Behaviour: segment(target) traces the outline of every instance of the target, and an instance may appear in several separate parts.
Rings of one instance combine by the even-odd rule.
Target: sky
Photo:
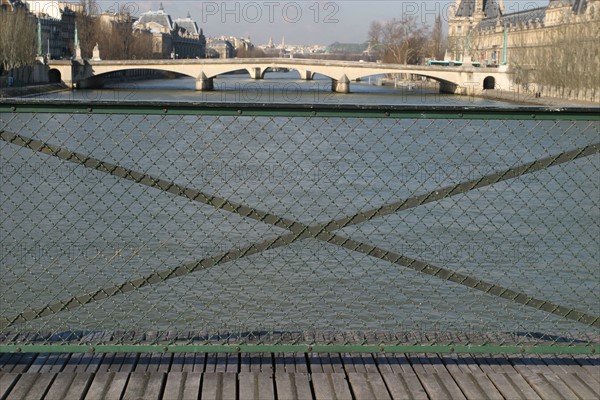
[[[280,43],[306,45],[312,44],[327,45],[335,42],[350,43],[361,43],[367,40],[369,27],[372,21],[383,21],[404,16],[416,16],[420,22],[431,25],[439,13],[446,21],[451,6],[456,0],[340,0],[334,1],[312,0],[298,0],[294,1],[280,0],[232,1],[162,0],[164,9],[173,19],[186,17],[189,12],[192,17],[204,31],[206,37],[226,36],[249,37],[254,44],[266,44],[271,37],[274,43]],[[158,10],[161,0],[128,1],[124,0],[100,0],[97,5],[103,12],[125,7],[135,16],[151,10]],[[549,0],[504,0],[506,12],[513,12],[547,5]]]

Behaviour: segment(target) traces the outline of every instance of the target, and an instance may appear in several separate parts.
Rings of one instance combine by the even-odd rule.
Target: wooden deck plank
[[[307,359],[305,354],[303,353],[296,353],[294,358],[295,370],[297,372],[304,373],[308,373],[309,369]]]
[[[487,373],[517,373],[517,371],[511,363],[510,360],[503,356],[488,354],[484,360],[485,364],[489,365],[490,372],[487,368],[480,367]],[[473,358],[478,361],[480,359],[477,357]]]
[[[312,400],[313,398],[311,391],[308,374],[304,373],[287,373],[279,372],[275,374],[275,380],[277,392],[277,400]]]
[[[540,400],[540,398],[536,391],[517,373],[512,373],[508,374],[502,373],[487,374],[489,378],[500,392],[506,399],[511,399]]]
[[[165,377],[165,373],[161,371],[157,372],[135,372],[131,373],[123,396],[123,400],[130,400],[143,399],[147,400],[160,399],[162,394]]]
[[[240,369],[239,363],[240,355],[236,353],[230,353],[226,355],[227,359],[227,363],[226,372],[234,373],[238,373]]]
[[[273,362],[275,367],[275,371],[278,372],[285,372],[285,357],[284,353],[273,353]]]
[[[190,359],[190,362],[193,362],[193,365],[191,371],[196,372],[204,373],[206,368],[206,365],[207,355],[203,353],[201,354],[197,354],[193,355],[193,359],[191,354],[186,356],[186,360]]]
[[[214,358],[210,359],[210,361],[209,361],[211,365],[210,370],[214,370],[214,372],[221,373],[227,372],[227,353],[216,353],[218,354],[214,354]]]
[[[182,372],[185,361],[185,354],[183,353],[175,353],[177,354],[173,354],[170,367],[168,372]]]
[[[348,377],[352,391],[356,400],[370,400],[374,399],[381,400],[392,400],[387,389],[384,381],[379,373],[349,373]]]
[[[471,354],[457,354],[456,360],[459,367],[464,373],[468,373],[479,374],[484,372],[481,366],[482,363],[487,364],[486,360],[482,360],[482,362],[474,358]]]
[[[560,375],[557,375],[573,392],[577,394],[578,398],[585,399],[600,399],[600,385],[594,385],[592,381],[586,378],[582,378],[577,374],[569,373],[565,373]]]
[[[335,365],[336,355],[335,353],[321,353],[321,361],[322,371],[325,373],[330,373],[343,372],[343,369],[340,371],[338,366]],[[341,357],[340,359],[338,355],[337,357],[340,363],[341,361]]]
[[[599,382],[600,377],[591,375],[585,371],[581,371],[576,373],[577,377],[584,382],[586,382],[590,388],[591,387],[594,391],[594,392],[599,393],[599,399],[600,397],[600,380]]]
[[[48,353],[39,353],[33,360],[29,366],[29,367],[26,372],[31,373],[39,373],[40,371],[50,358],[51,355]],[[12,372],[15,372],[14,368]]]
[[[16,384],[21,375],[17,373],[0,373],[0,399],[4,399],[8,398],[8,394]]]
[[[355,367],[352,359],[352,355],[349,353],[341,353],[340,356],[342,360],[343,368],[346,373],[357,372],[358,372]]]
[[[28,400],[42,400],[55,378],[55,373],[23,373],[9,394],[9,399],[21,400],[19,399]]]
[[[34,353],[23,353],[25,354],[17,353],[13,353],[8,360],[4,366],[2,372],[7,372],[20,373],[29,371],[30,367],[38,356],[38,354]]]
[[[262,353],[260,358],[261,366],[261,371],[262,373],[266,373],[273,374],[274,372],[273,365],[273,361],[272,354],[270,353]]]
[[[232,373],[204,373],[202,376],[202,390],[201,399],[230,400],[236,400],[237,396],[236,386],[237,380],[237,375]]]
[[[484,373],[453,373],[452,376],[467,399],[472,400],[479,400],[484,398],[494,400],[503,400],[504,398]]]
[[[414,374],[414,370],[409,360],[406,355],[402,354],[390,354],[385,356],[385,357],[390,368],[394,373],[410,373]]]
[[[202,374],[198,372],[170,372],[167,376],[163,399],[166,400],[198,400],[201,386]]]
[[[143,372],[147,371],[152,359],[152,353],[140,353],[138,359],[134,373],[135,372]]]
[[[459,359],[457,354],[453,354],[446,356],[442,359],[444,364],[447,371],[452,374],[457,373],[468,373],[469,371],[465,371],[465,366],[463,361]]]
[[[566,396],[561,395],[560,390],[564,390],[564,386],[557,389],[555,385],[549,380],[548,380],[546,375],[539,373],[525,373],[521,376],[544,400],[563,399],[571,399],[576,398],[575,394],[567,388],[567,390],[571,395],[564,397]]]
[[[68,361],[64,366],[62,370],[63,373],[74,372],[75,372],[81,363],[84,362],[85,354],[83,353],[76,353],[71,355],[70,359]]]
[[[64,396],[63,400],[80,400],[85,394],[89,388],[94,378],[94,374],[89,372],[85,372],[81,373],[77,372],[67,392]],[[53,397],[48,396],[49,400]]]
[[[93,381],[86,395],[85,399],[94,400],[100,399],[109,400],[120,400],[123,393],[129,377],[129,373],[119,372],[100,372],[95,374]]]
[[[349,358],[353,365],[353,369],[351,369],[351,371],[346,370],[348,373],[353,372],[361,373],[365,373],[369,372],[360,353],[349,353]]]
[[[330,353],[329,356],[330,361],[333,371],[333,373],[345,373],[344,367],[341,355],[338,353]]]
[[[306,357],[308,357],[308,361],[310,366],[310,371],[313,373],[322,373],[324,372],[320,354],[316,353],[311,353]]]
[[[151,356],[150,362],[147,369],[148,372],[165,372],[161,369],[164,368],[163,358],[164,354],[162,353],[152,353]]]
[[[417,372],[417,376],[418,376],[429,397],[433,400],[451,399],[458,400],[456,399],[466,400],[466,399],[461,390],[448,374],[447,376],[440,376],[440,374],[434,373],[429,373]]]
[[[245,353],[240,356],[240,372],[250,372],[251,370],[251,359],[250,354],[246,353]],[[209,372],[208,369],[208,362],[207,365],[207,372]]]
[[[135,353],[122,353],[115,356],[111,365],[111,370],[118,372],[134,372],[139,358],[139,354]]]
[[[372,374],[379,373],[379,369],[378,369],[376,361],[373,355],[371,354],[362,354],[361,356],[362,362],[368,374]]]
[[[98,373],[99,372],[119,372],[117,371],[111,371],[111,366],[116,355],[115,353],[104,353],[104,355],[97,368]]]
[[[583,356],[575,358],[581,365],[590,375],[595,376],[600,376],[600,356]]]
[[[282,372],[292,373],[296,372],[296,368],[295,361],[296,354],[294,353],[284,353],[284,368]]]
[[[241,399],[256,400],[266,400],[275,399],[274,388],[273,375],[269,373],[251,372],[243,372],[239,374],[239,395]]]
[[[92,353],[86,353],[86,357],[80,363],[76,369],[76,372],[89,372],[96,373],[100,366],[104,356],[104,354],[98,353],[90,354]],[[86,364],[87,361],[87,366]]]
[[[260,353],[255,353],[250,355],[250,359],[249,357],[250,362],[249,369],[250,367],[250,372],[254,372],[258,373],[261,372],[262,365],[261,364],[262,354]]]
[[[352,400],[352,396],[349,385],[344,374],[333,373],[333,374],[317,373],[312,375],[312,379],[316,400]]]
[[[444,374],[448,374],[448,370],[445,364],[440,356],[436,354],[427,354],[423,357],[419,357],[419,359],[423,364],[426,370],[433,373]]]
[[[50,357],[47,363],[41,368],[40,372],[42,373],[49,372],[53,372],[57,373],[61,372],[70,359],[72,354],[66,353],[57,353],[54,357]]]
[[[161,372],[169,372],[171,367],[172,360],[174,355],[171,353],[162,353],[158,367],[158,371]]]
[[[92,382],[93,374],[91,373],[62,372],[58,374],[46,396],[47,399],[78,400],[84,396]]]
[[[412,374],[407,375],[400,373],[391,373],[388,372],[381,374],[393,399],[396,400],[412,399],[417,400],[427,400],[428,398],[427,394],[416,375]]]
[[[13,364],[9,362],[14,355],[14,353],[4,353],[0,354],[0,373],[8,373],[12,370]]]

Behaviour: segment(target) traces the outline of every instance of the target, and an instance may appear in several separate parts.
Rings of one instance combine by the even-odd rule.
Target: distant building
[[[0,0],[0,9],[8,10],[10,11],[14,11],[20,8],[26,9],[26,4],[24,3],[20,0]]]
[[[547,38],[553,27],[563,24],[578,23],[584,18],[597,18],[600,13],[600,0],[550,0],[548,6],[536,8],[526,7],[522,10],[511,13],[505,13],[503,0],[456,0],[456,4],[449,20],[449,47],[446,59],[456,61],[462,61],[466,58],[485,65],[496,65],[509,64],[516,49],[525,45],[532,48],[546,45]]]
[[[477,63],[483,66],[502,66],[514,73],[514,83],[522,93],[529,93],[541,97],[556,97],[600,102],[600,91],[598,87],[598,72],[600,68],[600,45],[597,37],[600,27],[600,0],[549,0],[547,7],[529,8],[506,14],[502,0],[457,0],[455,9],[449,21],[449,34],[447,60],[462,61],[466,64]]]
[[[133,29],[150,32],[153,35],[152,44],[153,57],[158,59],[173,58],[206,58],[206,39],[203,32],[191,18],[189,14],[186,18],[173,21],[170,15],[164,12],[162,3],[158,11],[150,11],[142,14],[138,21],[133,24]]]
[[[177,54],[179,58],[206,58],[206,39],[201,28],[200,30],[197,24],[188,13],[187,18],[175,19],[174,24],[175,29],[173,35],[173,45],[175,54]]]
[[[41,40],[38,44],[38,51],[39,55],[48,55],[52,59],[66,59],[71,58],[74,54],[74,46],[76,19],[76,13],[82,6],[78,4],[59,1],[36,1],[26,0],[25,3],[29,11],[35,18],[36,25],[38,29],[38,39],[41,35]]]
[[[230,41],[223,38],[209,38],[207,42],[208,52],[206,57],[213,58],[217,58],[226,59],[235,57],[235,47]]]

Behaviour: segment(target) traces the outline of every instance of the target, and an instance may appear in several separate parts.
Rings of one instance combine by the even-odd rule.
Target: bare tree
[[[35,62],[37,36],[35,20],[25,9],[19,8],[13,11],[6,9],[0,8],[0,63],[3,69],[9,70],[31,65]]]
[[[600,63],[600,46],[597,39],[600,31],[600,18],[590,13],[582,15],[572,15],[568,9],[566,14],[554,24],[547,26],[532,22],[528,25],[523,23],[511,27],[508,36],[508,63],[515,77],[515,83],[528,92],[541,92],[552,97],[575,98],[579,97],[591,99],[597,96],[600,71],[597,67]],[[488,41],[485,33],[476,33],[470,36],[472,48],[478,51],[484,50]]]
[[[429,55],[432,59],[439,60],[444,59],[444,46],[442,26],[442,20],[440,14],[436,18],[431,37],[429,45]]]
[[[111,20],[104,23],[98,23],[97,37],[101,58],[106,59],[118,60],[127,59],[138,59],[151,58],[152,54],[152,35],[147,32],[137,30],[133,31],[133,20],[128,13],[122,12]]]
[[[88,58],[92,57],[93,50],[97,43],[98,39],[98,21],[95,17],[96,5],[94,0],[81,0],[82,11],[77,13],[76,21],[77,25],[79,44],[81,49],[82,57]]]
[[[261,49],[258,49],[253,47],[249,49],[244,46],[239,46],[236,51],[236,57],[239,58],[265,58],[266,56],[265,52]]]
[[[401,19],[394,19],[382,23],[376,21],[371,24],[369,32],[369,41],[372,49],[380,53],[384,61],[403,64],[413,64],[418,63],[424,54],[427,41],[427,29],[422,25],[418,23],[416,17],[404,17]]]

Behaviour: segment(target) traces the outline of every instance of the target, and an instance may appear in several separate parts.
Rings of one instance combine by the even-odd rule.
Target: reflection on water
[[[300,80],[296,72],[280,73],[267,73],[264,80],[252,80],[246,75],[224,75],[214,79],[215,90],[207,92],[195,92],[195,80],[191,78],[115,83],[108,85],[103,89],[66,91],[38,96],[43,99],[102,101],[163,101],[253,103],[322,104],[339,104],[392,105],[413,104],[454,106],[467,105],[501,106],[509,103],[497,100],[458,95],[440,94],[432,84],[424,81],[414,83],[390,82],[385,86],[380,85],[384,76],[374,76],[359,82],[351,82],[351,94],[340,94],[331,92],[331,79],[317,74],[313,81]]]

